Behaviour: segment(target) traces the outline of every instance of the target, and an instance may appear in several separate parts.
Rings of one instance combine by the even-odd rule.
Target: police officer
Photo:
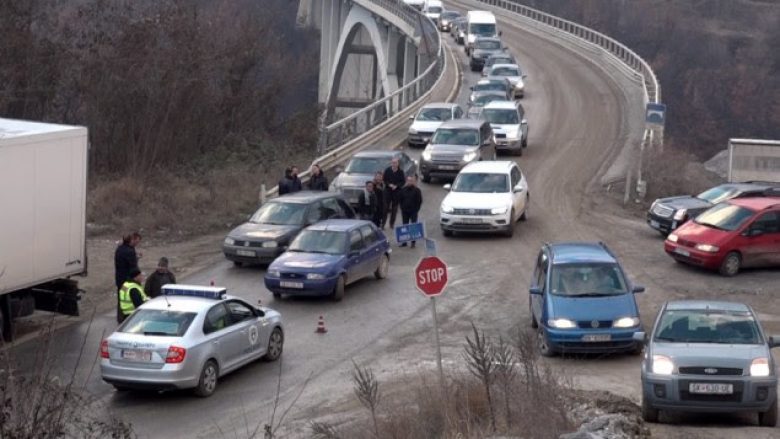
[[[148,298],[145,293],[142,285],[144,281],[144,277],[140,270],[136,268],[131,270],[128,278],[119,290],[119,313],[118,323],[122,323],[133,311],[144,303]]]

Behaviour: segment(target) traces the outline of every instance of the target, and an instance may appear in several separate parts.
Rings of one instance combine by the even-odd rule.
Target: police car
[[[258,359],[273,361],[278,359],[282,353],[284,338],[281,315],[272,309],[252,306],[239,298],[226,295],[226,288],[185,285],[166,285],[162,287],[163,294],[145,303],[124,321],[113,334],[101,342],[100,350],[102,379],[119,390],[134,389],[167,390],[193,388],[196,396],[209,397],[217,388],[218,378]]]

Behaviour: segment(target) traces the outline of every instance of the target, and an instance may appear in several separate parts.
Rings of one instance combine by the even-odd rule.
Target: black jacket
[[[384,183],[379,184],[376,182],[374,182],[374,192],[376,196],[377,202],[378,211],[384,211],[384,193],[385,187]]]
[[[131,270],[138,268],[138,261],[135,248],[128,244],[122,243],[117,248],[115,252],[115,282],[117,289],[121,288],[125,281],[127,281]]]
[[[362,219],[372,220],[377,212],[378,205],[376,192],[371,192],[369,199],[367,204],[366,201],[366,191],[364,190],[359,194],[358,201],[357,212]]]
[[[320,173],[319,175],[312,175],[307,185],[308,188],[313,191],[328,191],[328,181],[324,174]]]
[[[415,186],[403,186],[400,191],[400,199],[399,204],[402,212],[413,213],[419,212],[423,201],[421,190]]]
[[[283,195],[291,192],[291,180],[290,178],[286,176],[279,181],[278,186],[278,195]]]
[[[297,192],[302,190],[302,183],[300,179],[296,176],[292,176],[289,181],[289,185],[290,191],[288,192],[292,193]]]
[[[151,298],[158,297],[161,293],[161,286],[168,284],[175,284],[176,282],[175,276],[170,271],[162,272],[155,270],[147,279],[144,288],[145,293]]]
[[[386,190],[391,192],[395,192],[403,186],[404,186],[406,178],[403,171],[400,167],[397,171],[393,171],[392,167],[388,167],[384,172],[384,182]],[[396,185],[396,191],[394,191],[390,188],[390,184]]]

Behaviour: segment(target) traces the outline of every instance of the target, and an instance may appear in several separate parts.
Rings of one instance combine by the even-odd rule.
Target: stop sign
[[[421,258],[415,269],[415,281],[417,289],[422,292],[425,296],[431,297],[441,295],[446,287],[448,281],[447,270],[447,266],[442,260],[434,256]]]

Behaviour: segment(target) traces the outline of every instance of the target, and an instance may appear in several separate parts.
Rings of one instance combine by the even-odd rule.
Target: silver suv
[[[489,123],[483,120],[459,119],[443,123],[435,132],[430,143],[421,154],[420,171],[424,182],[430,182],[431,177],[454,178],[463,167],[470,163],[482,160],[496,160],[496,147],[493,136],[493,131]]]
[[[520,155],[523,153],[523,148],[527,147],[528,131],[528,123],[525,117],[525,111],[521,104],[515,101],[494,101],[485,105],[480,113],[480,117],[490,123],[494,133],[496,146],[499,151],[513,153]]]

